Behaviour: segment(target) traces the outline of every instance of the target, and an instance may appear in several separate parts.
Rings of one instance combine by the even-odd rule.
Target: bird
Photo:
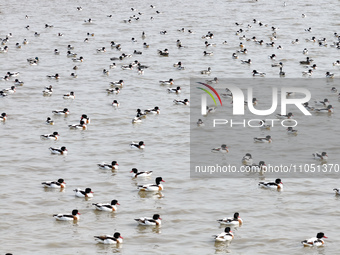
[[[135,221],[137,221],[139,225],[148,226],[160,226],[161,224],[161,219],[159,214],[154,214],[152,218],[142,217],[138,219],[135,219]]]
[[[91,188],[87,188],[84,190],[78,189],[78,188],[72,191],[75,191],[75,196],[78,197],[92,198],[93,196],[93,190],[92,192]]]
[[[117,200],[112,200],[111,203],[92,203],[92,205],[94,205],[97,210],[103,211],[107,211],[112,212],[117,211],[117,205],[120,205]]]
[[[106,164],[105,162],[103,163],[97,164],[100,169],[103,169],[108,170],[106,169],[113,170],[117,170],[119,167],[119,163],[118,165],[117,161],[112,161],[111,164]]]
[[[49,117],[48,116],[45,122],[45,124],[50,125],[54,125],[54,121]]]
[[[95,236],[94,235],[95,240],[99,243],[106,244],[119,244],[123,243],[123,238],[120,234],[119,232],[115,232],[111,237],[111,235]]]
[[[123,87],[124,83],[124,81],[123,80],[119,80],[119,81],[110,82],[110,85],[113,87]]]
[[[293,129],[293,127],[288,127],[287,130],[287,134],[297,135],[297,133],[298,131]]]
[[[251,59],[247,59],[249,60],[241,60],[241,63],[244,64],[251,64],[252,63]]]
[[[86,130],[87,128],[87,124],[86,126],[85,121],[82,120],[81,119],[79,124],[75,124],[69,125],[67,126],[71,129],[77,129]]]
[[[178,105],[189,105],[189,100],[188,99],[180,100],[175,100],[177,99],[173,100],[174,103]]]
[[[116,108],[117,108],[121,105],[120,104],[117,100],[113,100],[112,106]]]
[[[221,147],[219,147],[211,149],[211,152],[227,153],[229,152],[228,148],[226,144],[222,144]]]
[[[53,216],[56,220],[63,221],[71,221],[71,220],[75,221],[79,220],[80,217],[79,216],[80,214],[77,209],[75,209],[73,210],[71,215],[63,214],[54,214]]]
[[[258,123],[261,124],[260,129],[264,129],[271,130],[269,129],[273,126],[269,124],[268,123],[267,125],[265,120],[262,120]]]
[[[72,90],[69,94],[65,94],[63,95],[63,99],[75,99],[75,95],[73,91]]]
[[[143,141],[141,141],[137,143],[136,142],[132,142],[130,145],[131,148],[140,149],[144,149],[145,147],[145,145]]]
[[[243,155],[242,162],[242,164],[245,165],[252,165],[253,163],[253,159],[251,154],[250,153],[246,153],[244,157]]]
[[[267,137],[256,137],[254,138],[254,142],[261,143],[271,143],[272,141],[272,139],[270,135],[265,136]]]
[[[181,93],[181,89],[179,85],[177,88],[168,88],[167,91],[169,93],[173,93],[180,94]]]
[[[326,161],[328,158],[328,156],[326,152],[322,152],[322,153],[317,152],[312,154],[314,158],[315,159],[321,161]]]
[[[137,168],[131,168],[133,169],[129,172],[132,173],[132,178],[144,177],[148,177],[152,175],[153,171],[151,171],[139,172]]]
[[[241,226],[243,224],[243,220],[240,217],[238,212],[235,212],[233,218],[225,218],[217,220],[221,225],[226,225],[237,226]]]
[[[256,71],[258,70],[253,70],[252,75],[255,76],[259,76],[263,77],[267,74],[265,73]]]
[[[150,115],[160,114],[160,110],[158,106],[155,107],[151,109],[147,109],[144,111],[146,115],[147,114],[152,114]]]
[[[312,246],[318,247],[323,246],[325,243],[323,239],[321,238],[327,238],[324,234],[323,232],[318,232],[320,233],[317,233],[316,237],[313,237],[309,239],[301,241],[301,242],[304,246],[305,247],[314,247]]]
[[[102,53],[106,52],[106,51],[105,47],[101,47],[103,48],[96,49],[97,54],[98,53]]]
[[[56,115],[65,115],[69,114],[69,112],[68,108],[64,108],[63,110],[53,110],[52,113]]]
[[[210,75],[211,73],[211,69],[209,66],[207,70],[203,70],[200,72],[201,74]]]
[[[230,229],[230,227],[226,227],[223,232],[218,235],[214,235],[213,238],[214,236],[215,241],[224,242],[231,242],[234,237],[234,235]]]
[[[0,116],[0,122],[5,122],[7,118],[7,115],[4,111]]]
[[[330,114],[333,113],[333,109],[332,105],[329,105],[325,108],[316,108],[314,109],[316,113],[326,113]]]
[[[51,152],[53,154],[66,155],[68,152],[65,146],[63,146],[59,148],[50,147],[49,149]]]
[[[300,61],[300,64],[306,65],[310,65],[313,60],[308,57],[306,57],[306,60]]]
[[[105,90],[109,93],[116,94],[118,94],[120,93],[120,91],[119,87],[114,87],[116,88],[110,88]]]
[[[159,81],[160,85],[173,85],[174,81],[171,77],[169,80],[161,80]]]
[[[57,140],[59,139],[59,135],[58,132],[54,131],[56,132],[54,132],[51,134],[45,134],[40,136],[41,138],[42,139],[49,140],[47,139],[52,140]]]
[[[204,121],[203,123],[202,119],[198,119],[197,124],[198,127],[203,126],[204,126]]]
[[[333,191],[335,191],[335,195],[340,195],[340,189],[336,188],[334,188]]]
[[[54,75],[47,75],[47,78],[52,79],[56,79],[56,80],[60,78],[59,74],[57,73]]]
[[[275,118],[282,119],[289,119],[293,116],[294,116],[290,111],[287,115],[278,114],[274,115],[277,117]]]
[[[259,182],[258,186],[262,188],[269,189],[274,189],[280,191],[283,189],[283,184],[281,180],[281,178],[280,180],[279,178],[274,181],[276,182]]]
[[[58,188],[62,189],[65,188],[66,184],[64,181],[65,180],[61,178],[56,181],[48,181],[40,183],[45,187],[43,188]]]
[[[334,73],[326,72],[325,76],[327,77],[325,78],[334,78]]]
[[[139,191],[145,191],[149,192],[162,191],[164,189],[162,184],[160,183],[162,182],[166,182],[161,178],[163,177],[158,177],[155,179],[155,183],[157,184],[150,184],[142,185],[138,185],[137,188]]]

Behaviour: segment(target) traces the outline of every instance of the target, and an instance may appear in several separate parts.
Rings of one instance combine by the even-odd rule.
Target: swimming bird
[[[63,110],[53,110],[52,113],[56,115],[68,115],[69,113],[69,112],[68,108],[64,108]]]
[[[226,225],[237,226],[241,226],[243,224],[243,220],[240,217],[238,212],[235,212],[233,218],[225,218],[217,220],[221,225]]]
[[[159,214],[154,214],[152,218],[142,217],[138,219],[135,219],[135,221],[137,221],[139,225],[148,226],[148,225],[153,226],[160,226],[161,224],[161,219]]]
[[[307,70],[309,71],[304,71],[303,70],[302,75],[307,76],[312,76],[313,72],[313,70],[311,69]]]
[[[86,130],[87,128],[87,126],[83,120],[82,121],[81,119],[79,124],[75,124],[69,125],[67,126],[71,129],[77,129]]]
[[[79,216],[80,214],[76,208],[75,210],[73,210],[71,215],[63,214],[54,214],[53,216],[56,220],[65,221],[71,221],[71,220],[75,221],[79,220],[80,217]]]
[[[308,57],[306,57],[306,60],[300,61],[300,64],[306,65],[310,65],[313,60]]]
[[[203,126],[204,126],[204,121],[203,123],[202,119],[198,119],[197,124],[198,127]]]
[[[152,192],[159,191],[163,190],[163,184],[162,186],[161,182],[166,182],[161,178],[163,177],[158,177],[155,179],[155,183],[157,184],[149,184],[143,185],[139,185],[136,187],[140,190],[138,191],[143,191]]]
[[[111,164],[102,163],[98,164],[97,164],[100,169],[111,170],[118,170],[119,168],[119,163],[118,165],[117,161],[112,161]]]
[[[323,239],[321,238],[328,238],[323,234],[325,233],[320,232],[318,233],[317,233],[316,237],[313,237],[309,239],[301,241],[301,242],[304,246],[305,247],[314,247],[312,246],[318,247],[323,246],[325,243]]]
[[[293,129],[293,127],[288,127],[287,130],[287,134],[297,135],[297,133],[298,131]]]
[[[0,122],[5,122],[7,118],[7,115],[4,111],[0,116]]]
[[[252,63],[251,59],[247,59],[249,60],[241,60],[241,63],[244,64],[251,64]]]
[[[78,58],[72,58],[72,61],[75,62],[83,62],[84,60],[85,59],[81,56]]]
[[[111,203],[92,203],[92,205],[94,205],[97,210],[104,211],[108,211],[110,212],[117,211],[117,205],[120,205],[117,200],[112,200]]]
[[[289,119],[293,116],[295,116],[290,112],[286,115],[276,114],[276,116],[275,114],[276,118],[281,119]]]
[[[114,108],[118,108],[120,105],[120,104],[117,100],[113,100],[112,105]]]
[[[106,51],[105,47],[101,47],[103,48],[96,49],[97,54],[98,53],[102,53],[106,52]]]
[[[161,56],[168,57],[169,55],[168,49],[163,50],[165,51],[159,50],[158,49],[158,54]]]
[[[270,135],[265,136],[267,137],[256,137],[254,138],[254,142],[263,143],[271,143],[272,141],[272,139]]]
[[[45,122],[47,125],[54,125],[54,121],[49,117],[48,116]]]
[[[224,231],[225,232],[220,233],[219,235],[215,235],[213,236],[215,240],[215,241],[224,242],[231,242],[234,237],[234,235],[230,229],[230,227],[226,227]]]
[[[52,79],[56,79],[56,80],[60,78],[59,74],[57,73],[54,75],[47,75],[47,78]]]
[[[98,236],[94,236],[95,240],[99,243],[106,244],[119,244],[123,243],[123,238],[118,231],[113,234],[113,236],[109,235]]]
[[[201,74],[210,75],[211,73],[211,69],[209,66],[207,70],[203,70],[200,72]]]
[[[335,61],[337,62],[333,62],[333,66],[340,66],[340,60]]]
[[[280,67],[279,75],[280,77],[284,77],[286,73],[282,71],[282,67]]]
[[[318,106],[322,106],[327,107],[330,103],[328,99],[326,98],[322,101],[314,101],[315,105]]]
[[[160,110],[158,106],[155,107],[151,109],[146,109],[144,112],[147,114],[151,114],[155,115],[156,114],[160,114]]]
[[[144,149],[145,147],[145,145],[143,141],[141,141],[137,143],[136,142],[132,142],[130,145],[131,148],[140,149]]]
[[[87,188],[84,190],[78,189],[78,188],[72,191],[75,191],[75,196],[78,197],[92,198],[93,196],[93,190],[92,192],[91,188]]]
[[[51,96],[53,91],[53,88],[51,84],[49,87],[44,87],[46,88],[42,91],[44,96]]]
[[[8,94],[12,94],[16,92],[16,87],[14,86],[9,87],[11,88],[4,89],[2,90],[3,92]]]
[[[213,52],[209,52],[205,51],[203,52],[204,56],[212,56],[213,54]]]
[[[119,81],[110,82],[110,85],[113,87],[121,87],[122,88],[124,84],[124,81],[123,80],[119,80]]]
[[[333,113],[333,109],[332,105],[329,105],[325,108],[316,108],[314,109],[316,113]]]
[[[59,148],[50,147],[49,149],[51,152],[53,154],[66,155],[68,152],[65,146],[63,146]]]
[[[262,188],[269,189],[277,189],[275,190],[281,191],[283,188],[283,184],[281,180],[281,178],[280,180],[279,178],[274,181],[276,182],[259,182],[258,186]]]
[[[132,178],[144,177],[148,177],[152,175],[153,171],[151,171],[139,172],[137,168],[131,168],[133,169],[129,172],[132,173]]]
[[[177,88],[168,88],[167,91],[169,93],[173,93],[180,94],[181,93],[181,89],[179,85]]]
[[[332,93],[337,93],[339,91],[334,87],[332,87],[331,90]]]
[[[218,78],[217,77],[213,77],[215,78],[211,80],[206,80],[206,83],[218,83]]]
[[[306,48],[305,47],[302,53],[306,55],[307,53],[308,55],[308,49]]]
[[[178,105],[189,105],[189,100],[188,99],[180,100],[175,100],[177,99],[173,100],[174,103]]]
[[[48,134],[40,135],[41,139],[50,140],[57,140],[59,139],[59,135],[58,132],[54,131],[56,132],[51,133],[53,134]]]
[[[40,183],[45,187],[43,188],[58,188],[62,189],[65,188],[66,184],[64,181],[65,180],[61,178],[56,181],[48,181]]]
[[[115,94],[119,94],[120,92],[120,91],[119,87],[114,87],[116,88],[111,89],[113,88],[109,89],[107,89],[105,90],[109,93]]]
[[[312,154],[314,158],[315,159],[321,161],[326,161],[328,158],[328,156],[326,152],[322,152],[322,153],[317,152]]]
[[[325,76],[327,77],[325,78],[334,78],[334,73],[326,72]]]
[[[24,84],[24,82],[19,80],[20,79],[15,79],[14,84],[16,86],[23,86]]]
[[[253,163],[253,159],[251,154],[250,153],[246,153],[244,157],[243,155],[242,162],[242,164],[245,165],[252,165]]]
[[[221,147],[219,147],[211,149],[211,152],[227,153],[229,152],[228,148],[226,144],[222,144]]]
[[[173,85],[174,81],[171,77],[169,80],[163,80],[159,81],[160,85]]]
[[[333,192],[334,190],[336,195],[340,195],[340,189],[336,188],[335,189],[334,187]]]
[[[75,96],[73,91],[72,90],[69,94],[65,94],[63,95],[63,99],[75,99]]]
[[[238,57],[236,53],[233,53],[232,56],[233,59],[238,59]]]
[[[253,70],[252,75],[255,76],[259,76],[263,77],[267,74],[265,73],[256,71],[258,70]]]

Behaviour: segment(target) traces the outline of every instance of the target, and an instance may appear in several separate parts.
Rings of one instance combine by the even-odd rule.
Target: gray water
[[[1,153],[1,191],[0,252],[18,254],[46,254],[50,252],[62,254],[134,254],[138,253],[157,254],[228,254],[337,254],[339,240],[337,218],[339,201],[331,189],[338,187],[337,178],[283,179],[284,191],[280,193],[257,189],[258,176],[244,179],[190,179],[189,122],[189,107],[173,105],[173,99],[190,98],[190,77],[214,78],[251,78],[252,69],[267,73],[266,77],[278,78],[278,68],[272,68],[268,55],[277,54],[277,62],[283,60],[287,78],[300,78],[304,67],[298,63],[305,58],[301,51],[307,47],[318,68],[311,78],[323,78],[327,70],[339,77],[340,71],[331,64],[338,59],[339,51],[333,48],[305,42],[304,38],[327,38],[328,44],[336,40],[333,36],[339,26],[338,19],[339,1],[288,2],[285,8],[282,1],[210,1],[200,2],[188,1],[156,2],[132,1],[118,2],[94,1],[90,3],[61,1],[27,1],[20,4],[0,1],[0,34],[3,39],[9,33],[13,34],[8,43],[9,52],[0,54],[1,77],[9,71],[20,71],[19,79],[26,82],[16,93],[0,100],[0,111],[8,114],[8,120],[0,125]],[[230,216],[239,211],[245,225],[234,231],[235,237],[229,247],[224,244],[215,244],[212,235],[222,232],[215,220]],[[249,53],[235,61],[230,55],[239,49],[239,38],[243,34],[270,42],[271,26],[279,27],[276,44],[283,46],[282,50],[255,45],[251,42],[243,41]],[[162,197],[137,193],[136,184],[152,183],[157,175],[166,180]],[[93,235],[112,234],[118,230],[125,239],[121,246],[95,244]],[[130,124],[137,108],[146,109],[157,105],[161,110],[160,116],[151,116],[138,125]],[[149,216],[158,212],[163,220],[161,228],[139,228],[133,218]],[[324,248],[315,249],[303,248],[300,241],[313,236],[322,230],[328,238]],[[116,198],[121,205],[116,213],[95,212],[91,202],[108,202]],[[109,77],[102,75],[102,69],[109,67],[111,57],[117,57],[123,52],[129,54],[135,49],[143,51],[143,55],[135,55],[122,61],[115,61],[118,67],[110,71]],[[78,223],[56,222],[51,216],[56,213],[69,213],[76,207],[82,215]],[[67,187],[63,192],[44,190],[39,183],[64,177]],[[337,79],[320,88],[320,100],[328,95],[335,109],[331,120],[338,117],[336,96],[329,95],[331,87],[339,84]],[[121,70],[120,65],[136,60],[151,67],[139,76],[136,71]],[[182,91],[179,96],[166,94],[166,87],[158,85],[158,81],[173,78]],[[84,112],[92,119],[87,131],[69,130],[68,125],[77,123]],[[129,172],[134,167],[143,170],[151,170],[155,173],[147,180],[131,180]],[[108,82],[123,79],[126,84],[119,95],[107,95]],[[95,197],[88,201],[75,197],[72,189],[91,187]],[[113,160],[119,163],[120,169],[114,172],[99,170],[95,164]],[[67,44],[72,44],[76,53],[86,60],[82,63],[74,63],[66,56]],[[67,156],[50,155],[49,146],[66,146],[69,152]],[[209,31],[213,32],[216,47],[205,49],[203,36]],[[60,141],[41,141],[39,135],[54,132],[60,132]],[[129,149],[129,142],[143,140],[147,146],[143,152]],[[332,163],[337,163],[338,149],[336,145],[326,147]],[[69,108],[70,116],[52,116],[51,110]],[[41,90],[51,84],[54,89],[52,97],[43,97]],[[39,56],[39,66],[29,66],[25,59]],[[287,149],[292,144],[281,138],[274,145]],[[121,53],[109,47],[112,40],[123,45]],[[209,76],[200,76],[200,71],[210,66],[214,72]],[[76,100],[63,100],[62,95],[75,91]],[[157,50],[169,49],[169,58],[157,56]],[[79,66],[77,80],[69,76],[74,65]],[[122,22],[141,11],[140,21]],[[328,135],[338,141],[338,131],[333,126]],[[178,71],[172,65],[181,60],[186,70]],[[55,120],[55,126],[46,126],[44,122],[49,115]],[[48,80],[45,76],[60,73],[60,81]],[[16,42],[22,43],[25,37],[30,42],[19,49],[14,48]],[[240,59],[253,59],[252,66],[241,65]],[[1,90],[12,86],[12,80],[0,83]],[[246,30],[248,24],[252,25],[251,29],[239,35],[234,34],[241,27]],[[122,105],[116,111],[111,105],[114,98]],[[203,50],[215,51],[212,57],[203,57]],[[194,34],[177,32],[182,28],[194,30]],[[176,43],[178,38],[186,48],[177,50]],[[267,27],[251,23],[253,18],[263,22]],[[96,48],[106,47],[107,53],[96,53]],[[60,57],[53,54],[55,47],[61,51]],[[84,24],[84,19],[94,19],[92,24]],[[295,38],[300,38],[300,44],[290,44]],[[143,41],[151,45],[149,49],[142,48]],[[314,152],[314,148],[307,147],[306,155]],[[168,35],[160,35],[160,30],[168,30]],[[240,150],[239,159],[248,151]],[[84,43],[88,33],[95,33]],[[303,30],[309,27],[314,30],[310,33]],[[314,123],[324,128],[327,123]],[[83,11],[77,11],[76,6],[82,6]],[[45,29],[45,23],[55,26]],[[143,30],[147,39],[140,38]],[[137,12],[131,12],[130,7],[137,8]],[[34,38],[34,31],[42,34]],[[132,36],[139,42],[131,43]],[[156,9],[164,13],[156,15]],[[236,27],[235,22],[244,23]],[[151,10],[150,4],[157,7]]]

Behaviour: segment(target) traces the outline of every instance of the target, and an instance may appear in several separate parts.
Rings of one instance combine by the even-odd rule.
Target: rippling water
[[[154,254],[211,254],[215,253],[252,254],[336,254],[338,241],[337,208],[338,199],[331,190],[338,185],[337,178],[300,179],[284,178],[284,191],[280,193],[257,189],[258,177],[242,179],[190,179],[189,164],[189,107],[173,106],[173,99],[189,98],[190,77],[200,77],[199,71],[211,67],[213,72],[210,77],[228,78],[233,77],[249,78],[253,69],[267,73],[267,77],[278,78],[278,68],[272,68],[268,55],[277,54],[277,62],[282,61],[288,78],[299,78],[304,68],[297,63],[305,58],[301,51],[306,47],[318,66],[312,77],[323,78],[326,71],[334,72],[339,77],[339,68],[331,66],[339,55],[339,50],[304,42],[305,37],[327,38],[328,44],[336,40],[332,33],[337,32],[339,1],[288,2],[285,8],[282,1],[260,2],[249,1],[161,2],[128,1],[117,3],[96,0],[90,3],[59,1],[31,1],[20,4],[0,2],[0,35],[13,34],[8,43],[9,53],[0,53],[1,77],[8,71],[20,71],[19,79],[26,83],[13,95],[0,99],[0,111],[8,113],[8,120],[0,125],[1,194],[0,251],[16,254],[45,254],[51,251],[61,254],[108,254],[112,253],[131,254],[141,253]],[[215,220],[229,216],[239,211],[245,225],[235,231],[235,238],[229,247],[224,244],[215,244],[211,236],[222,231]],[[239,36],[256,37],[268,43],[272,26],[279,27],[276,44],[282,46],[283,50],[256,45],[252,42],[244,41],[249,53],[239,59],[253,59],[253,65],[245,66],[230,57],[239,47]],[[165,181],[163,197],[138,194],[136,184],[153,182],[155,176],[162,176]],[[329,120],[313,124],[324,130],[338,117],[336,96],[328,96],[330,88],[339,84],[336,79],[320,86],[320,100],[327,95],[334,103],[335,113]],[[124,244],[118,247],[98,244],[93,240],[93,235],[112,234],[118,230],[124,238]],[[300,241],[313,236],[321,230],[329,237],[324,248],[314,249],[301,248]],[[133,218],[151,215],[158,212],[163,220],[161,228],[145,228],[136,226]],[[151,116],[139,125],[132,125],[131,121],[137,108],[146,109],[158,105],[161,110],[160,116]],[[117,69],[111,70],[109,76],[102,76],[102,70],[111,64],[110,57],[118,57],[123,52],[132,53],[134,49],[143,51],[143,55],[136,55],[117,63]],[[81,219],[77,224],[55,221],[51,215],[55,213],[67,213],[76,208],[80,209]],[[120,204],[117,213],[96,212],[92,207],[91,202],[107,202],[117,198]],[[69,76],[75,63],[66,57],[67,44],[72,44],[76,53],[86,60],[82,63],[76,63],[79,67],[77,80]],[[41,181],[64,178],[68,186],[63,192],[43,190],[40,185]],[[209,31],[214,32],[214,56],[203,58],[204,40],[200,37]],[[166,94],[166,87],[159,86],[158,81],[172,78],[183,89],[180,96]],[[119,66],[136,60],[151,67],[142,76],[133,71],[121,70]],[[67,125],[77,123],[84,112],[92,119],[87,131],[70,131]],[[133,167],[155,172],[148,180],[131,180],[129,172]],[[110,81],[124,79],[125,85],[120,94],[116,96],[105,94]],[[70,115],[66,117],[54,116],[55,126],[46,126],[44,122],[54,109],[70,108]],[[73,188],[91,187],[95,197],[89,201],[74,197]],[[120,169],[114,172],[98,170],[96,163],[113,161],[119,162]],[[65,145],[70,153],[66,156],[51,155],[48,147]],[[39,135],[59,131],[61,139],[55,142],[40,140]],[[144,152],[130,150],[129,142],[142,140],[147,144]],[[326,146],[331,161],[337,164],[338,145]],[[51,84],[54,89],[52,97],[43,97],[41,90]],[[157,56],[157,49],[168,48],[171,55],[167,58]],[[311,138],[298,140],[300,147],[305,141],[307,154],[311,152]],[[62,99],[62,95],[74,90],[77,99],[71,101]],[[290,140],[281,139],[271,146],[291,147]],[[39,56],[39,66],[29,66],[25,59]],[[171,65],[181,60],[186,69],[182,71],[175,70]],[[139,21],[123,22],[132,15],[138,15],[138,11],[143,13]],[[333,125],[328,134],[337,142],[339,133]],[[122,52],[110,48],[111,40],[122,44]],[[60,73],[60,81],[48,81],[46,75]],[[15,42],[21,43],[25,37],[30,42],[21,49],[15,49]],[[122,106],[116,111],[111,105],[113,99],[118,99]],[[1,89],[11,87],[12,81],[0,82]],[[251,21],[255,18],[269,25],[261,27]],[[107,53],[97,54],[96,48],[107,47]],[[182,28],[194,30],[194,34],[177,32]],[[176,44],[178,38],[186,48],[177,49]],[[242,149],[234,158],[241,158],[246,151]],[[83,43],[88,33],[94,33],[87,43]],[[60,57],[53,54],[54,48],[61,50]],[[94,19],[93,24],[85,24],[83,19]],[[246,31],[237,36],[235,32],[242,27]],[[142,47],[143,41],[150,44],[149,50]],[[160,30],[168,30],[168,35],[159,35]],[[314,30],[310,33],[303,31],[309,27]],[[82,6],[84,11],[77,11],[76,6]],[[137,43],[130,42],[132,37],[138,39]],[[291,44],[298,37],[300,44]],[[45,23],[55,27],[45,29]],[[140,38],[143,30],[147,39]],[[130,7],[137,8],[137,12],[131,12]],[[234,22],[244,23],[238,28]],[[34,31],[42,34],[34,38]],[[301,13],[308,15],[303,20]],[[247,24],[253,27],[247,31]],[[151,10],[150,4],[157,7]]]

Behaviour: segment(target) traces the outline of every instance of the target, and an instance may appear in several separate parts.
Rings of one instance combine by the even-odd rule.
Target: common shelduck
[[[155,180],[156,184],[150,184],[142,185],[138,185],[137,187],[140,191],[144,191],[151,192],[159,191],[163,190],[163,184],[162,186],[161,182],[166,182],[161,178],[163,177],[157,177]]]
[[[53,134],[48,134],[40,135],[41,139],[50,140],[57,140],[59,139],[59,135],[58,132],[54,131],[56,132],[51,133]]]
[[[281,182],[281,178],[280,180],[279,178],[274,181],[276,182],[259,182],[258,186],[262,188],[269,189],[274,189],[280,191],[282,191],[283,187],[283,183]]]
[[[178,105],[189,105],[189,100],[188,99],[180,100],[175,100],[177,99],[173,100],[174,103]]]
[[[159,214],[154,214],[152,218],[142,217],[138,219],[135,219],[135,221],[137,221],[139,225],[148,226],[160,226],[161,224],[161,219]]]
[[[58,188],[62,189],[65,188],[66,184],[63,178],[62,180],[61,178],[56,181],[48,181],[40,183],[45,187],[43,188]]]
[[[54,125],[54,121],[49,117],[48,116],[45,122],[47,125]]]
[[[230,227],[226,227],[224,231],[225,232],[220,233],[219,235],[215,235],[213,236],[215,240],[215,241],[224,242],[230,242],[234,237],[234,235],[230,229]]]
[[[54,214],[53,216],[56,220],[63,221],[71,221],[71,220],[75,221],[79,220],[80,217],[79,216],[80,214],[76,208],[75,210],[73,210],[71,215],[65,214]]]
[[[145,147],[145,145],[143,141],[141,141],[137,143],[136,142],[132,142],[130,145],[131,148],[140,149],[144,149]]]
[[[274,115],[277,117],[275,118],[282,119],[289,119],[293,116],[294,116],[290,111],[287,115],[278,114]]]
[[[112,105],[114,108],[118,108],[120,105],[120,104],[117,100],[113,100]]]
[[[265,136],[267,137],[256,137],[254,138],[254,142],[261,143],[271,143],[272,141],[272,139],[270,135]]]
[[[305,247],[311,247],[315,246],[316,247],[323,246],[325,243],[323,239],[321,238],[328,238],[323,234],[325,233],[320,232],[318,233],[317,233],[316,237],[313,237],[309,239],[301,241],[301,242],[304,246]]]
[[[151,171],[139,172],[137,168],[131,168],[133,169],[129,172],[132,173],[132,178],[144,177],[148,177],[152,175],[153,171]]]
[[[75,99],[75,95],[73,91],[72,91],[68,94],[64,94],[63,97],[65,99]]]
[[[78,189],[78,188],[72,191],[75,191],[75,196],[78,197],[92,198],[93,196],[93,190],[92,192],[91,188],[87,188],[84,190]]]
[[[119,232],[115,232],[113,236],[109,235],[98,236],[94,236],[95,240],[100,243],[105,244],[119,244],[123,243],[123,238],[120,234]]]
[[[49,149],[51,152],[53,154],[66,155],[68,151],[67,150],[65,146],[61,146],[63,147],[57,148],[50,147]]]
[[[71,129],[77,129],[86,130],[87,128],[87,126],[83,120],[82,121],[81,119],[79,124],[74,124],[67,126]]]
[[[64,108],[63,110],[53,110],[52,113],[56,115],[68,115],[69,113],[69,112],[68,108]]]
[[[222,144],[221,147],[219,147],[211,149],[211,152],[227,153],[229,152],[228,148],[226,144]]]
[[[0,116],[0,122],[5,122],[7,118],[7,114],[3,112]]]
[[[117,170],[119,167],[119,163],[118,165],[117,161],[112,161],[111,164],[102,163],[98,164],[97,164],[100,169],[111,170]]]
[[[322,153],[317,152],[312,154],[314,158],[315,159],[321,161],[326,161],[328,158],[328,156],[326,152],[322,152]]]
[[[246,153],[244,157],[243,155],[242,162],[242,164],[245,165],[252,165],[253,163],[253,159],[251,154],[250,153]]]
[[[94,205],[97,210],[104,211],[108,211],[110,212],[117,211],[117,205],[120,205],[117,200],[112,200],[111,203],[92,203],[92,205]]]
[[[152,109],[146,109],[144,112],[147,114],[151,114],[155,115],[156,114],[160,114],[160,110],[158,106],[157,106]]]
[[[217,220],[220,224],[224,225],[241,226],[243,224],[243,220],[240,217],[238,212],[235,212],[233,218],[225,218]]]

